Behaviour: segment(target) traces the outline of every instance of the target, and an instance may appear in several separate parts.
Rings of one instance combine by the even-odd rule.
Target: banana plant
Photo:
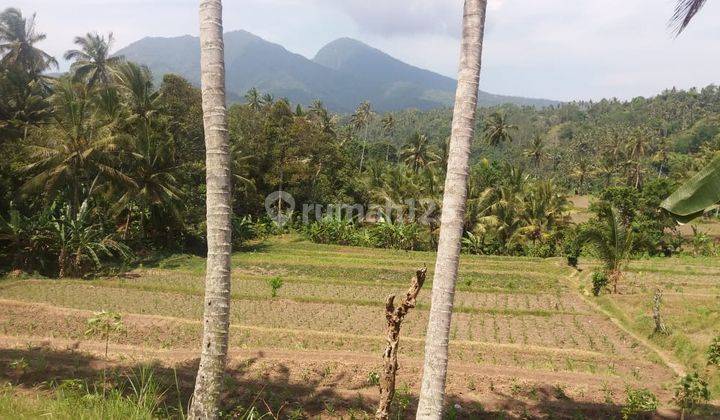
[[[661,203],[661,208],[667,210],[679,223],[687,223],[700,216],[709,208],[720,202],[720,156],[712,160],[708,165],[682,185],[671,195]]]

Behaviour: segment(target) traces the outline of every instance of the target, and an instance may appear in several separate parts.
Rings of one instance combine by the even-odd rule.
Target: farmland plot
[[[447,393],[461,418],[495,417],[499,411],[511,416],[578,415],[601,416],[617,414],[627,387],[648,387],[668,406],[676,376],[656,353],[587,302],[569,279],[572,271],[558,259],[462,257],[451,338],[451,362]],[[231,378],[238,384],[227,398],[240,404],[263,400],[271,406],[311,416],[358,418],[370,413],[377,394],[372,378],[380,367],[383,344],[384,300],[390,293],[403,293],[415,268],[434,264],[434,254],[309,244],[291,236],[273,239],[233,256]],[[204,260],[180,255],[120,277],[91,280],[8,279],[0,283],[0,330],[4,349],[0,363],[9,365],[18,353],[39,346],[52,357],[60,357],[69,350],[97,357],[99,343],[85,338],[86,319],[99,310],[113,310],[123,314],[126,332],[111,337],[110,363],[120,366],[158,360],[163,366],[180,366],[180,376],[190,382],[192,366],[197,357],[201,328]],[[420,379],[431,284],[427,284],[402,329],[399,383],[401,387],[396,409],[410,418]],[[613,299],[613,304],[637,314],[648,312],[624,295]],[[284,282],[273,299],[267,280],[279,276]],[[693,283],[711,282],[704,274],[692,275]],[[4,375],[23,384],[23,376],[11,372]],[[674,298],[668,294],[668,309]]]

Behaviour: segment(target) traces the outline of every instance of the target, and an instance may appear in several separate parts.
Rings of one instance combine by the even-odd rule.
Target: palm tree
[[[200,362],[191,406],[188,414],[190,419],[214,419],[219,417],[221,393],[228,349],[231,261],[231,185],[230,154],[228,137],[225,80],[224,49],[221,0],[200,0],[201,81],[203,104],[203,114],[206,144],[207,198],[207,238],[208,246],[205,291],[204,327]]]
[[[260,110],[262,104],[262,100],[260,95],[257,89],[253,87],[246,93],[245,98],[247,104],[252,110],[256,111]]]
[[[395,117],[391,114],[386,114],[381,120],[381,125],[384,133],[388,138],[386,148],[387,146],[386,153],[386,161],[389,161],[390,155],[390,151],[392,146],[392,142],[391,140],[394,135],[396,122]]]
[[[678,35],[689,25],[692,20],[705,4],[707,0],[678,0],[678,3],[670,23],[676,26],[676,32]]]
[[[626,224],[619,212],[615,208],[607,207],[600,210],[597,222],[581,230],[578,238],[579,244],[588,243],[594,245],[608,275],[608,277],[613,285],[613,292],[617,294],[617,288],[618,282],[623,276],[622,272],[627,262],[630,258],[634,239],[632,228]]]
[[[481,60],[487,4],[487,0],[466,0],[464,6],[463,33],[458,83],[449,151],[449,159],[444,192],[437,258],[433,283],[432,300],[427,330],[422,384],[417,414],[417,418],[437,420],[442,419],[448,359],[448,346],[455,288],[458,270],[467,195],[470,148],[474,135]]]
[[[272,107],[274,105],[275,101],[275,97],[270,93],[265,93],[267,94],[262,95],[260,102],[263,106],[264,108],[268,109]]]
[[[524,154],[531,159],[535,167],[539,168],[540,165],[545,156],[544,147],[545,149],[544,141],[541,135],[537,133],[534,138],[532,144],[529,149],[526,150]]]
[[[431,149],[429,139],[424,135],[416,132],[407,142],[401,156],[407,165],[411,167],[416,174],[421,168],[425,168],[432,163],[438,160],[439,158]]]
[[[311,118],[317,122],[324,133],[334,136],[335,134],[335,120],[328,110],[325,106],[323,102],[319,100],[315,100],[311,105],[308,113]]]
[[[139,212],[141,230],[144,234],[147,227],[167,226],[171,221],[182,220],[180,213],[183,205],[181,192],[175,175],[179,170],[179,166],[172,160],[172,149],[171,142],[159,131],[148,125],[141,125],[123,149],[128,152],[127,170],[122,171],[134,182],[131,186],[123,188],[124,192],[115,205],[116,210],[125,211],[125,232],[127,233],[133,213],[134,208],[146,209],[151,222],[149,226],[145,223],[146,211]],[[158,229],[153,229],[152,234],[156,233]]]
[[[99,84],[106,88],[111,83],[113,70],[125,59],[121,56],[110,56],[110,51],[114,40],[112,32],[110,32],[106,41],[105,37],[96,33],[88,33],[83,37],[77,36],[73,42],[81,48],[67,51],[64,55],[65,60],[75,60],[70,69],[74,72],[74,80],[77,81],[83,80],[87,82],[88,87],[92,88]]]
[[[147,67],[138,65],[131,62],[124,62],[119,64],[115,73],[117,81],[118,89],[130,114],[128,121],[131,124],[138,122],[148,123],[160,110],[161,103],[160,98],[160,91],[155,89],[153,85],[152,75]]]
[[[630,161],[627,163],[633,168],[632,179],[635,188],[639,190],[642,185],[642,178],[643,168],[642,161],[646,153],[647,145],[647,141],[644,133],[640,130],[636,130],[629,146],[629,155]]]
[[[362,172],[364,164],[366,148],[367,148],[369,124],[371,124],[373,113],[372,105],[368,102],[364,100],[358,107],[355,112],[351,117],[351,123],[356,130],[364,130],[360,164],[360,172]]]
[[[579,157],[577,161],[574,164],[571,172],[571,176],[577,179],[578,184],[577,194],[584,194],[585,188],[585,183],[589,174],[593,171],[593,167],[590,161],[587,157]]]
[[[518,126],[514,125],[508,123],[505,115],[499,112],[494,112],[488,116],[485,124],[484,137],[489,144],[495,147],[502,143],[512,142],[513,138],[511,132],[518,130]]]
[[[17,67],[34,76],[39,76],[42,72],[51,67],[58,67],[56,59],[33,45],[45,39],[46,35],[36,31],[36,18],[34,14],[28,19],[24,18],[21,12],[14,8],[6,8],[0,15],[0,56],[1,54],[0,65],[4,67]]]
[[[55,138],[49,139],[47,143],[28,146],[28,150],[33,162],[23,170],[33,175],[22,187],[27,191],[43,190],[51,196],[64,189],[69,194],[73,211],[80,207],[84,195],[88,195],[91,190],[90,185],[99,177],[104,177],[125,186],[133,186],[134,182],[125,174],[118,170],[111,160],[119,148],[116,139],[107,127],[100,125],[92,116],[91,99],[84,85],[74,84],[65,77],[56,84],[54,93],[50,100],[53,107],[53,116],[57,129]]]

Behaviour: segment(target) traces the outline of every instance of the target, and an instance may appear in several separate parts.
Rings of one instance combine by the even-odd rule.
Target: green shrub
[[[306,226],[303,232],[306,238],[313,242],[323,244],[352,245],[356,245],[357,228],[353,222],[328,217]]]
[[[238,217],[233,215],[232,220],[232,228],[233,230],[232,235],[233,247],[240,247],[246,242],[257,237],[256,229],[256,225],[253,221],[251,216]]]
[[[87,320],[87,329],[84,334],[89,337],[98,336],[105,341],[105,356],[107,357],[108,353],[109,339],[112,334],[121,334],[125,332],[125,329],[121,314],[113,311],[103,311],[93,314],[95,315]]]
[[[277,295],[278,290],[282,287],[284,283],[282,279],[278,276],[279,277],[275,277],[268,279],[268,285],[270,286],[271,290],[271,297],[275,298]]]
[[[592,276],[592,286],[593,286],[592,290],[594,296],[599,296],[604,288],[608,286],[609,280],[608,275],[604,272],[594,272]]]
[[[708,349],[707,356],[708,354],[708,364],[718,366],[720,367],[720,335],[715,337]]]
[[[674,402],[685,412],[695,413],[699,407],[709,401],[710,395],[707,382],[702,379],[698,373],[688,374],[680,380],[676,388]]]
[[[464,251],[470,254],[480,255],[484,254],[484,238],[480,235],[476,235],[471,232],[466,232],[465,236],[462,240],[462,247]]]
[[[625,405],[621,411],[623,419],[637,418],[639,416],[648,414],[656,411],[659,405],[659,399],[649,390],[644,388],[640,389],[635,389],[628,387]]]
[[[375,246],[381,248],[408,250],[418,250],[422,248],[422,234],[420,225],[413,223],[403,223],[381,222],[374,225],[371,229],[371,233]]]

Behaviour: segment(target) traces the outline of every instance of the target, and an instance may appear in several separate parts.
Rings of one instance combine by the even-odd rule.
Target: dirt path
[[[591,299],[579,292],[580,283],[576,280],[579,278],[579,272],[573,269],[572,272],[568,277],[568,281],[574,286],[573,289],[577,291],[577,294],[582,300],[596,311],[604,315],[619,329],[630,336],[647,349],[657,355],[660,360],[680,378],[686,375],[685,367],[677,361],[668,353],[656,346],[645,338],[626,327],[622,322],[613,316],[613,314],[603,308]]]

